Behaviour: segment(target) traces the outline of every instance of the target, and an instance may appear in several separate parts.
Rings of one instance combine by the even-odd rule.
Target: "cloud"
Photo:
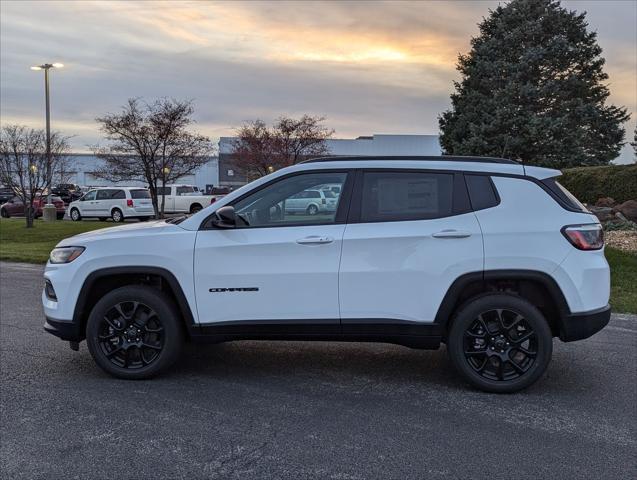
[[[468,51],[471,36],[477,34],[477,22],[497,5],[496,1],[360,2],[248,2],[148,1],[126,2],[5,2],[1,2],[0,48],[2,72],[0,113],[3,123],[18,121],[40,127],[43,116],[42,77],[27,66],[47,60],[65,62],[65,69],[52,72],[53,126],[75,136],[72,143],[79,151],[100,140],[94,117],[118,109],[129,97],[140,96],[148,98],[166,96],[195,99],[198,128],[211,137],[230,134],[242,121],[259,117],[269,121],[282,114],[296,115],[308,112],[325,115],[341,137],[375,133],[437,133],[437,115],[448,106],[458,53]],[[592,2],[566,1],[565,6],[579,10],[588,9],[591,28],[596,29],[606,57],[613,102],[623,104],[637,113],[635,22],[637,4],[619,1],[603,7]]]

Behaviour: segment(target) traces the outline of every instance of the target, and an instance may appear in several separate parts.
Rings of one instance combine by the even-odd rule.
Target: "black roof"
[[[519,164],[516,161],[509,159],[490,157],[464,156],[394,156],[378,155],[376,156],[334,156],[313,158],[300,163],[311,163],[337,161],[359,161],[382,160],[430,161],[447,161],[464,162],[487,163],[512,164]]]

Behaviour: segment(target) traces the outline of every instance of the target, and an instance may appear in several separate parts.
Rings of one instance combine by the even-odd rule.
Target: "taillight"
[[[570,225],[562,228],[562,233],[575,248],[582,250],[597,250],[602,248],[604,244],[603,230],[600,224],[585,224],[583,225]]]
[[[210,203],[211,204],[215,203],[216,199],[215,197],[212,197]]]
[[[134,204],[132,199],[127,199],[127,207],[134,207]]]

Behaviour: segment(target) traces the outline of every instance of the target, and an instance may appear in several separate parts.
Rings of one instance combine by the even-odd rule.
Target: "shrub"
[[[601,197],[611,197],[619,204],[631,199],[637,199],[637,164],[629,165],[616,165],[589,167],[580,167],[563,170],[563,174],[558,181],[563,185],[581,201],[586,203],[593,204]]]

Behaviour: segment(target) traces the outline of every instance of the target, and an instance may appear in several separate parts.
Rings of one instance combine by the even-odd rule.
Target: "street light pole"
[[[51,146],[50,123],[50,104],[49,81],[49,70],[52,68],[62,68],[64,64],[58,63],[54,63],[52,64],[47,63],[40,65],[31,67],[32,70],[44,70],[45,90],[46,129],[46,154],[47,168],[46,172],[48,188],[47,203],[43,209],[43,220],[56,220],[56,215],[55,208],[52,203],[51,195],[52,181],[52,169]]]
[[[52,205],[51,195],[52,177],[51,164],[52,166],[51,151],[50,124],[50,108],[49,85],[49,68],[45,68],[45,93],[46,115],[46,148],[47,170],[47,178],[48,188],[47,205]]]

